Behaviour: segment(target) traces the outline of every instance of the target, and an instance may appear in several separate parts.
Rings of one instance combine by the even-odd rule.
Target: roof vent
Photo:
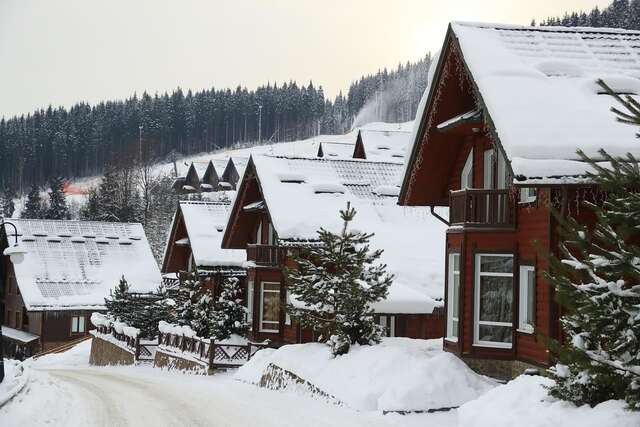
[[[59,237],[51,236],[51,237],[46,238],[47,242],[55,243],[59,243],[63,240]]]
[[[72,237],[71,240],[72,243],[85,243],[86,241],[86,239],[81,237]]]
[[[313,190],[315,194],[344,194],[345,190],[344,186],[334,183],[322,183],[313,185]]]
[[[62,232],[58,233],[58,235],[59,237],[68,238],[72,236],[72,234],[67,232]]]
[[[390,146],[388,145],[381,144],[376,147],[379,150],[390,150]]]
[[[218,225],[217,227],[216,225],[216,229],[218,232],[222,232],[224,231],[224,227],[220,225]]]
[[[31,236],[26,236],[21,239],[23,243],[24,242],[34,242],[36,241],[35,237]]]
[[[296,183],[298,184],[306,182],[306,178],[304,175],[296,173],[282,173],[278,175],[280,182],[285,183]]]
[[[40,237],[44,237],[48,236],[48,233],[46,232],[39,231],[35,231],[34,233],[33,231],[33,236]]]

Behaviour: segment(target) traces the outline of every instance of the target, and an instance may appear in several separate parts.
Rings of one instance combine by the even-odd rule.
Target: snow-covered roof
[[[329,158],[341,158],[345,159],[352,158],[354,153],[355,141],[351,143],[347,142],[330,142],[321,142],[318,150],[318,154],[322,153],[322,157]]]
[[[14,341],[18,341],[22,343],[28,343],[39,339],[39,336],[28,332],[12,328],[5,326],[1,326],[1,335]]]
[[[231,207],[231,200],[214,202],[204,201],[180,201],[179,206],[183,216],[188,236],[188,240],[197,267],[243,267],[246,257],[245,251],[232,249],[222,249],[221,244]]]
[[[380,129],[372,128],[370,129],[364,128],[359,129],[367,160],[389,161],[403,164],[407,147],[410,141],[411,131],[405,130],[398,124],[386,124],[386,127]]]
[[[267,207],[280,243],[286,245],[317,240],[317,232],[321,227],[338,233],[343,225],[338,213],[349,203],[358,211],[352,223],[353,229],[375,233],[371,243],[372,248],[384,248],[382,260],[397,277],[387,300],[380,303],[375,307],[378,312],[394,313],[410,313],[431,312],[434,307],[441,304],[433,298],[442,298],[444,286],[444,241],[440,238],[447,228],[422,207],[402,207],[397,205],[397,189],[398,177],[402,168],[402,164],[355,159],[343,160],[320,158],[306,158],[263,156],[252,156]],[[285,178],[294,175],[299,178],[295,180]]]
[[[597,28],[525,27],[487,24],[453,23],[451,27],[459,42],[463,57],[479,90],[484,105],[517,179],[583,174],[590,167],[579,160],[576,151],[580,149],[590,156],[599,158],[598,150],[604,148],[610,155],[623,156],[628,152],[640,155],[640,144],[636,136],[637,128],[617,122],[609,109],[617,103],[596,84],[596,79],[602,79],[618,92],[640,94],[640,32]]]
[[[104,309],[104,300],[124,274],[133,292],[148,292],[156,290],[161,281],[160,273],[141,224],[133,223],[113,223],[107,222],[11,219],[18,229],[19,246],[27,250],[23,262],[13,265],[22,297],[28,310]],[[13,244],[13,229],[5,225],[10,244]]]
[[[208,167],[209,163],[209,161],[193,161],[192,163],[196,171],[198,177],[200,181],[202,181],[204,177],[204,175]]]

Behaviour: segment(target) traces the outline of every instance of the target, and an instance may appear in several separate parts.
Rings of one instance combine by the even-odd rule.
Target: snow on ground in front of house
[[[15,390],[15,388],[19,386],[21,378],[22,372],[20,368],[20,362],[12,359],[4,359],[4,367],[5,375],[4,379],[0,384],[0,403],[4,402]]]
[[[64,368],[68,367],[77,368],[89,367],[89,357],[92,339],[84,340],[67,351],[60,353],[53,353],[42,356],[35,360],[29,359],[25,362],[34,368],[49,369]]]
[[[625,403],[621,401],[608,401],[591,408],[587,405],[578,407],[568,402],[558,400],[549,396],[545,387],[553,385],[553,380],[539,376],[526,376],[522,375],[504,385],[494,388],[475,400],[467,403],[458,409],[459,425],[466,427],[503,427],[522,426],[551,427],[571,427],[575,426],[586,427],[635,427],[640,426],[640,412],[632,412],[625,410]]]
[[[372,346],[354,346],[348,354],[333,358],[327,345],[316,343],[284,346],[277,350],[259,351],[251,361],[238,370],[235,377],[246,382],[257,383],[268,365],[272,363],[295,374],[354,409],[369,411],[381,410],[388,411],[423,410],[455,407],[476,398],[496,385],[494,381],[475,373],[455,356],[442,350],[442,340],[422,340],[403,338],[385,338],[381,344]]]

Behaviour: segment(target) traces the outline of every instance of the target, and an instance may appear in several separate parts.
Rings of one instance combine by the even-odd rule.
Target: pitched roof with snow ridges
[[[19,245],[28,251],[22,263],[13,265],[22,297],[28,310],[104,309],[104,300],[124,274],[133,292],[148,292],[156,290],[161,281],[160,273],[141,224],[133,223],[112,223],[108,222],[12,219],[18,230]],[[5,225],[10,244],[13,244],[13,229]]]
[[[231,200],[211,202],[203,201],[179,201],[180,209],[182,213],[195,263],[197,267],[233,267],[242,268],[246,259],[246,254],[244,250],[222,249],[221,244],[225,228],[231,208]]]
[[[576,151],[580,149],[597,160],[600,156],[597,151],[603,147],[610,155],[623,156],[629,152],[640,156],[640,145],[636,137],[636,127],[617,122],[610,108],[618,103],[609,96],[603,93],[596,81],[601,78],[619,93],[640,95],[640,32],[616,29],[598,28],[535,27],[492,24],[453,22],[449,29],[460,45],[461,55],[479,92],[479,101],[492,126],[492,130],[504,149],[517,182],[526,183],[542,183],[563,182],[562,177],[580,176],[590,169],[589,165],[580,161]],[[419,107],[416,117],[423,118],[434,73],[438,67],[434,65],[430,71],[429,83]],[[415,120],[412,143],[416,144],[420,120]]]

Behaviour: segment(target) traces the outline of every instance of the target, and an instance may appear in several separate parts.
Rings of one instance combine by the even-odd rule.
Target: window
[[[290,326],[291,324],[291,317],[287,309],[285,312],[285,325]],[[289,305],[290,303],[290,293],[288,288],[286,289],[285,290],[285,296],[286,304]]]
[[[274,282],[261,282],[261,294],[260,317],[260,332],[279,332],[280,300],[280,283]]]
[[[275,231],[272,224],[270,223],[269,222],[268,229],[268,245],[275,245],[276,240],[275,235]]]
[[[248,281],[247,290],[247,299],[246,297],[247,305],[247,321],[249,324],[249,329],[252,330],[253,326],[253,305],[254,299],[254,281]]]
[[[381,315],[379,318],[379,325],[381,325],[385,330],[385,336],[390,337],[395,337],[395,316],[391,315],[392,316]]]
[[[519,323],[518,330],[527,333],[533,333],[535,324],[536,291],[535,278],[535,268],[532,266],[526,266],[524,265],[519,267]]]
[[[22,326],[24,329],[28,329],[29,327],[29,317],[27,312],[26,307],[23,307],[22,316]]]
[[[456,253],[450,253],[448,261],[448,282],[447,305],[447,324],[446,339],[452,341],[457,341],[458,337],[459,307],[460,275],[460,254]]]
[[[258,226],[256,232],[256,238],[255,243],[257,244],[261,244],[262,242],[262,220],[260,219],[258,223]]]
[[[85,317],[83,316],[72,316],[71,331],[72,334],[79,333],[84,333],[85,331]]]
[[[491,347],[512,348],[512,319],[513,287],[513,255],[509,254],[480,254],[476,255],[475,282],[474,327],[474,345]]]
[[[497,159],[498,157],[497,168],[497,189],[507,189],[507,167],[505,159],[501,151],[498,150],[498,154]]]
[[[495,151],[492,149],[484,151],[483,159],[483,189],[494,189],[494,159]]]
[[[466,160],[463,168],[461,174],[461,189],[473,188],[473,148],[469,154]]]
[[[521,188],[520,191],[520,198],[519,202],[522,203],[530,203],[535,202],[537,194],[536,188],[532,187],[527,187],[529,188]]]

